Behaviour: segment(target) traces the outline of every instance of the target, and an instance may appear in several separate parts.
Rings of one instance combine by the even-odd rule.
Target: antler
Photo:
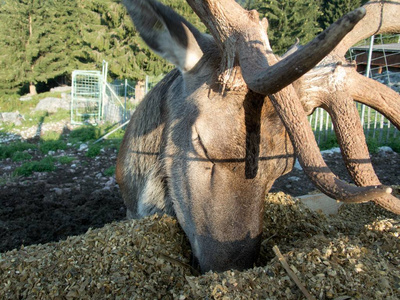
[[[400,32],[400,23],[398,19],[400,12],[400,1],[380,2],[373,1],[365,5],[367,13],[365,18],[358,23],[355,27],[319,65],[300,79],[296,86],[302,102],[308,112],[319,106],[325,108],[329,113],[331,117],[346,166],[349,173],[357,185],[364,186],[377,185],[381,184],[372,167],[361,123],[353,101],[355,100],[370,106],[383,114],[400,130],[400,95],[391,89],[378,82],[358,74],[353,66],[346,62],[344,55],[349,47],[373,34],[392,32]],[[398,214],[400,213],[400,201],[392,195],[385,195],[372,200],[387,209]]]
[[[246,12],[239,5],[229,0],[186,0],[199,16],[214,37],[224,56],[222,70],[227,71],[234,66],[235,58],[238,58],[243,78],[250,89],[261,94],[268,95],[284,124],[288,132],[300,162],[303,168],[314,184],[331,197],[348,202],[362,202],[384,197],[391,193],[391,189],[378,183],[368,187],[356,187],[339,180],[330,170],[325,163],[320,153],[313,134],[298,96],[291,83],[303,74],[307,72],[328,54],[365,14],[365,9],[358,9],[347,15],[318,36],[306,46],[280,61],[272,52],[266,32],[266,22],[260,22],[256,11]],[[400,207],[389,204],[389,209],[400,213]]]

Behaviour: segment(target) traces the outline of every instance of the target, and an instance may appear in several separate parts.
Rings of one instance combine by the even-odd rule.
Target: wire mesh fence
[[[96,123],[100,119],[101,115],[102,86],[102,75],[100,71],[85,71],[77,70],[72,72],[71,102],[71,124]]]

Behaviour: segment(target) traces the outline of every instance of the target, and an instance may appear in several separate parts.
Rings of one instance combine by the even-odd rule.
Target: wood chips
[[[145,219],[126,221],[109,224],[100,229],[90,230],[85,235],[70,237],[64,241],[42,245],[34,245],[0,254],[0,299],[205,299],[304,299],[303,295],[273,253],[272,246],[277,245],[291,269],[312,296],[318,299],[400,299],[400,218],[371,204],[343,205],[337,215],[327,217],[309,210],[297,200],[281,193],[267,195],[265,206],[264,236],[262,244],[261,256],[257,267],[242,272],[232,271],[193,276],[190,267],[190,248],[175,218],[154,216]]]

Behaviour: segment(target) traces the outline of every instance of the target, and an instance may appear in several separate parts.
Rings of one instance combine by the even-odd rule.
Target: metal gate
[[[72,72],[71,106],[71,124],[82,124],[87,123],[96,124],[100,121],[102,109],[102,97],[103,77],[101,71],[87,71],[77,70]]]

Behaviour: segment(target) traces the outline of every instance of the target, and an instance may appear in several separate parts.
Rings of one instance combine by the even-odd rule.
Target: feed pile
[[[183,233],[175,219],[167,216],[154,216],[139,220],[116,222],[95,230],[89,230],[85,235],[70,237],[64,241],[42,245],[34,245],[0,254],[0,295],[2,299],[164,299],[300,299],[305,298],[273,253],[272,246],[277,245],[293,272],[316,299],[400,299],[400,218],[371,204],[353,205],[343,205],[338,215],[329,217],[309,210],[297,200],[282,193],[268,194],[265,204],[264,233],[260,259],[257,267],[241,272],[233,270],[221,273],[209,272],[200,276],[194,276],[190,266],[190,248]]]

